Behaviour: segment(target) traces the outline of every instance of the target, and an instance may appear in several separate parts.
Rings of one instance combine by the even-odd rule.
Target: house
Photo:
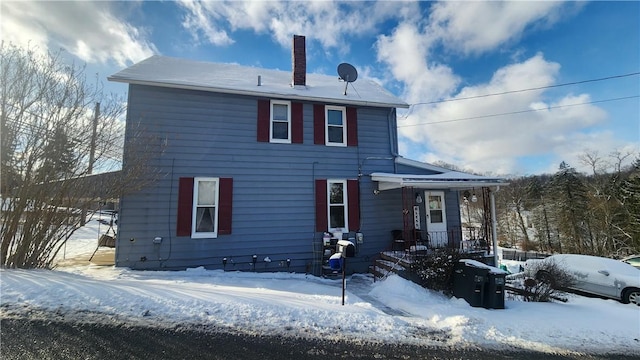
[[[158,170],[152,185],[121,198],[118,238],[116,248],[116,265],[138,269],[181,269],[200,266],[211,269],[306,272],[320,274],[336,239],[325,238],[325,232],[351,240],[355,245],[355,256],[348,261],[347,272],[365,272],[380,252],[391,247],[393,238],[405,240],[401,246],[409,246],[410,240],[422,239],[432,246],[455,245],[460,238],[459,190],[500,185],[503,180],[460,173],[403,158],[398,155],[396,109],[410,107],[369,79],[346,83],[338,77],[306,73],[305,37],[294,36],[292,53],[292,72],[272,70],[228,64],[198,62],[160,56],[153,56],[111,76],[108,80],[129,83],[126,135],[123,165],[124,172],[137,154],[129,145],[140,131],[154,139],[148,148],[157,149],[148,164]]]

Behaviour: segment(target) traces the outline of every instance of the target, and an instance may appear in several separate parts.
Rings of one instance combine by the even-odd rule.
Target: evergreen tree
[[[69,138],[62,126],[57,126],[51,137],[43,148],[42,164],[37,173],[37,179],[41,182],[53,181],[67,178],[74,173],[74,166],[77,162],[75,158],[75,144]]]
[[[557,173],[553,176],[549,185],[549,195],[553,200],[558,222],[557,225],[561,238],[562,243],[565,252],[585,253],[591,253],[593,249],[589,249],[586,241],[589,237],[588,226],[589,220],[584,211],[588,208],[587,190],[575,169],[571,167],[566,163],[562,162]]]

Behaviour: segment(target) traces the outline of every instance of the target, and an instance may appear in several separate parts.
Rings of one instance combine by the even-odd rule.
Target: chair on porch
[[[417,254],[422,254],[427,252],[429,247],[429,236],[428,232],[417,229],[413,229],[414,237],[415,241],[410,245],[410,251]]]
[[[397,229],[391,231],[392,239],[392,243],[391,250],[394,251],[404,251],[406,246],[404,237],[403,230],[397,230]]]

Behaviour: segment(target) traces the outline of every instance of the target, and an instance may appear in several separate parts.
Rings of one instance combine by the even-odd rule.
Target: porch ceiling
[[[465,189],[477,187],[503,186],[508,184],[504,179],[487,177],[452,171],[444,173],[429,175],[400,174],[384,173],[373,173],[370,175],[372,180],[378,182],[378,190],[382,191],[385,190],[397,189],[405,187],[410,187],[424,189]]]

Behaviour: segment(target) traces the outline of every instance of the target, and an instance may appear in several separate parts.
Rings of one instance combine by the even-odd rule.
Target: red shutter
[[[357,120],[357,109],[352,107],[347,107],[346,110],[347,134],[347,146],[358,146]]]
[[[303,104],[301,103],[293,102],[291,105],[291,115],[292,119],[291,123],[292,129],[291,128],[292,139],[292,143],[303,143]]]
[[[258,100],[257,111],[257,142],[269,142],[270,126],[270,100]]]
[[[347,187],[348,209],[348,223],[349,231],[360,231],[360,215],[359,192],[359,180],[347,180]]]
[[[232,226],[232,220],[233,178],[220,178],[219,191],[219,196],[218,225],[218,234],[220,235],[231,234]]]
[[[319,104],[315,104],[313,109],[314,121],[314,144],[325,145],[325,109],[324,105]]]
[[[190,177],[181,177],[179,181],[177,215],[176,236],[191,236],[192,220],[193,198],[194,178]]]
[[[316,222],[316,231],[328,231],[328,219],[327,196],[327,179],[316,179],[315,182],[315,192]]]

